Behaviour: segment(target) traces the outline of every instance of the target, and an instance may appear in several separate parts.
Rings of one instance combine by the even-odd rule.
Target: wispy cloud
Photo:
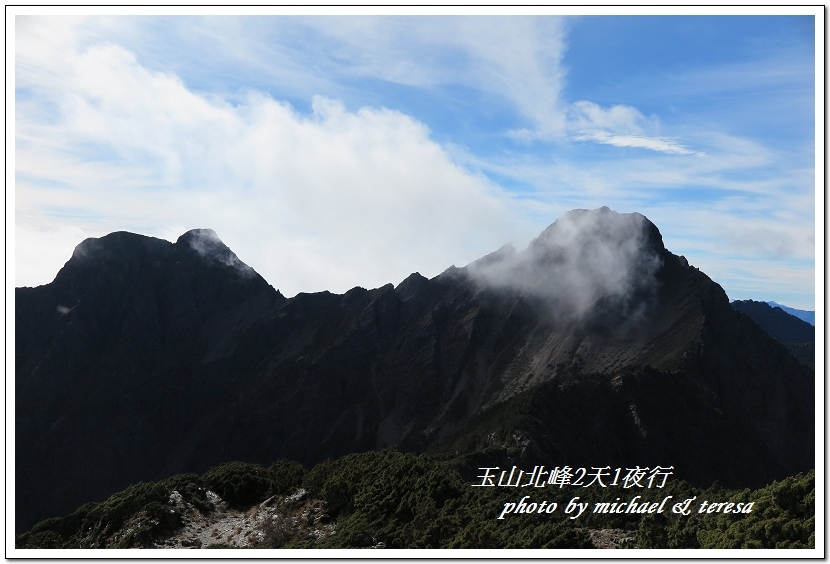
[[[374,18],[316,18],[303,21],[331,42],[341,72],[407,85],[426,87],[446,85],[464,87],[510,104],[536,129],[546,134],[557,135],[565,131],[560,99],[564,75],[561,61],[565,51],[566,25],[561,17],[503,17],[481,16],[477,17]]]
[[[577,101],[569,107],[569,121],[568,126],[575,140],[588,141],[620,147],[641,148],[659,152],[684,155],[699,154],[687,148],[675,140],[654,135],[648,135],[647,131],[659,130],[659,123],[656,117],[647,118],[636,108],[624,105],[616,105],[609,108],[603,108],[593,102],[585,101]]]
[[[597,143],[610,145],[619,147],[642,148],[664,153],[685,155],[694,154],[700,155],[700,153],[690,150],[674,140],[666,138],[653,137],[649,137],[638,135],[623,135],[615,134],[602,130],[596,130],[577,134],[574,138],[580,141],[592,141]]]

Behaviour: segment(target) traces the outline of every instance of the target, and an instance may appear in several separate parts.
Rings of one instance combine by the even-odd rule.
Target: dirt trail
[[[213,492],[207,492],[208,500],[214,509],[204,514],[190,504],[185,502],[177,491],[171,492],[170,501],[181,517],[184,526],[171,537],[156,542],[153,548],[207,548],[214,544],[223,548],[278,548],[289,540],[324,537],[334,533],[334,524],[328,522],[324,501],[309,500],[305,490],[301,489],[284,498],[275,496],[247,510],[242,511],[231,508]]]

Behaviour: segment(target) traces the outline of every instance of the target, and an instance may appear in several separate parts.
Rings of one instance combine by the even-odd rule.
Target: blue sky
[[[173,240],[190,228],[211,227],[245,261],[285,294],[397,284],[414,270],[433,277],[452,264],[462,266],[510,241],[520,249],[568,209],[608,206],[617,211],[643,213],[661,229],[666,246],[721,284],[732,299],[772,300],[801,309],[815,309],[816,245],[824,226],[817,224],[815,18],[819,8],[794,16],[486,16],[310,17],[282,16],[16,16],[14,21],[15,285],[47,284],[82,239],[124,229]]]

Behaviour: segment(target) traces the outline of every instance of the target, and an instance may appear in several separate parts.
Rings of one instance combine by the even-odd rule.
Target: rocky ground
[[[598,530],[589,530],[587,531],[595,548],[606,549],[617,549],[636,548],[636,532],[622,529],[600,529]]]
[[[246,510],[233,509],[212,491],[207,493],[208,500],[213,507],[212,511],[204,513],[185,501],[177,491],[171,492],[170,501],[173,509],[181,518],[183,525],[177,532],[168,538],[157,540],[151,548],[164,549],[245,548],[279,548],[290,540],[321,538],[335,533],[335,526],[326,512],[325,502],[308,498],[307,493],[303,488],[286,497],[274,496]],[[602,549],[615,549],[636,548],[636,532],[619,529],[587,530],[595,547]],[[130,529],[129,525],[123,528],[126,535]],[[382,543],[373,548],[384,548]]]
[[[233,509],[214,492],[207,492],[207,499],[211,506],[211,511],[203,512],[184,500],[179,491],[173,491],[170,496],[171,512],[176,513],[183,525],[170,537],[156,540],[149,548],[162,549],[251,548],[279,548],[292,540],[310,540],[332,535],[335,531],[335,524],[326,512],[325,502],[309,498],[305,489],[299,489],[288,496],[274,496],[246,510]],[[595,547],[602,549],[615,549],[636,548],[636,532],[619,529],[603,529],[599,530],[587,530]],[[137,516],[114,535],[108,544],[114,547],[124,537],[142,526],[141,517]],[[383,542],[372,548],[385,548]]]
[[[203,513],[183,500],[181,495],[175,491],[171,493],[170,500],[176,512],[180,515],[184,526],[171,537],[157,541],[152,548],[279,548],[290,540],[320,538],[333,534],[336,527],[329,520],[325,510],[325,503],[319,500],[308,499],[306,490],[300,489],[286,497],[273,497],[247,510],[242,511],[231,508],[213,492],[208,492],[208,498],[213,507],[212,511]]]

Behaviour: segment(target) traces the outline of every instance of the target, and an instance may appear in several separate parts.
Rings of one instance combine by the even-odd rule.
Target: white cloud
[[[474,279],[497,288],[507,288],[541,298],[550,308],[551,316],[561,322],[570,322],[582,319],[590,312],[607,307],[623,314],[623,319],[639,318],[657,287],[655,275],[661,263],[660,259],[648,238],[646,218],[639,214],[620,214],[605,208],[595,210],[574,210],[560,217],[524,250],[518,253],[503,250],[471,265],[468,270]]]
[[[302,21],[333,42],[334,51],[350,74],[375,77],[391,82],[417,86],[432,86],[446,84],[463,85],[508,100],[538,128],[559,132],[563,125],[559,109],[559,101],[564,78],[561,63],[565,50],[566,29],[562,17],[503,17],[481,16],[476,17],[374,18],[313,18]]]
[[[659,124],[656,118],[646,118],[638,109],[625,105],[616,105],[606,109],[592,102],[586,101],[577,101],[569,106],[569,128],[575,140],[588,141],[620,147],[642,148],[665,153],[687,155],[696,153],[674,140],[654,135],[648,135],[647,132],[659,129]]]
[[[327,289],[342,292],[355,285],[376,286],[401,280],[414,270],[433,276],[451,264],[469,262],[510,238],[504,227],[511,225],[514,202],[487,179],[459,167],[431,138],[427,126],[397,111],[374,107],[349,112],[338,102],[322,97],[314,98],[312,115],[301,115],[290,106],[261,93],[251,93],[237,106],[190,91],[174,74],[147,71],[130,52],[109,42],[80,47],[73,42],[47,46],[53,56],[32,61],[22,49],[17,60],[41,71],[22,75],[17,87],[30,91],[17,113],[17,199],[19,255],[39,255],[46,237],[34,237],[22,216],[38,216],[41,231],[75,239],[123,228],[173,239],[189,228],[212,228],[233,251],[286,294]],[[48,273],[33,271],[29,260],[18,260],[17,284],[36,284],[50,281],[58,264],[54,258]],[[78,225],[58,213],[70,207],[91,218]],[[47,106],[58,109],[48,116],[40,110]],[[19,41],[28,41],[24,30]]]
[[[688,155],[693,154],[703,155],[691,150],[671,139],[655,137],[649,137],[634,135],[616,135],[603,131],[594,131],[589,133],[585,133],[575,136],[576,140],[592,141],[597,143],[610,145],[618,147],[641,148],[664,153]]]
[[[583,131],[595,129],[617,133],[621,132],[637,134],[642,133],[647,120],[639,110],[630,106],[622,105],[616,105],[606,109],[593,102],[585,101],[579,101],[572,104],[570,108],[571,116],[571,127],[577,131]]]
[[[31,221],[17,217],[14,235],[15,286],[34,286],[48,283],[52,281],[60,268],[70,259],[75,246],[88,236],[82,228],[69,224],[51,222],[39,227]]]
[[[443,87],[460,88],[462,93],[471,92],[490,108],[505,105],[524,125],[502,132],[515,139],[544,142],[571,139],[678,154],[695,153],[676,140],[653,133],[660,127],[655,117],[646,118],[638,109],[623,104],[605,108],[584,100],[570,104],[562,98],[567,73],[562,61],[567,50],[567,20],[560,17],[429,16],[423,17],[189,18],[163,20],[161,27],[174,35],[189,64],[188,69],[194,82],[203,82],[211,64],[232,80],[243,67],[249,82],[266,79],[301,99],[323,91],[330,97],[348,97],[355,80],[371,79],[430,91],[432,96]],[[154,31],[136,31],[145,21],[120,18],[93,18],[76,24],[83,41],[125,41],[165,68],[174,68],[178,60],[160,48],[148,47],[165,38]],[[221,93],[226,88],[212,79],[209,87]],[[444,92],[447,96],[467,95]]]

